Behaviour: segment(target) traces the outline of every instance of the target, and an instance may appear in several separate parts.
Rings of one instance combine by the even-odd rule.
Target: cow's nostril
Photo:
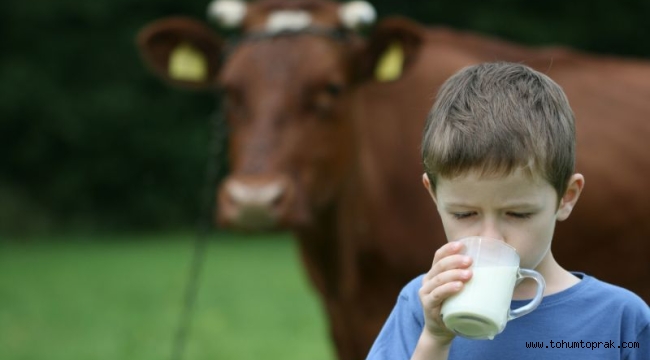
[[[283,195],[280,193],[272,199],[271,203],[271,207],[272,209],[276,209],[280,207],[283,201]]]
[[[238,227],[252,230],[254,229],[271,228],[283,219],[287,217],[288,205],[290,201],[290,184],[282,178],[265,179],[247,178],[232,178],[225,183],[224,193],[222,197],[223,205],[222,215],[230,223]]]
[[[273,183],[264,185],[265,186],[259,186],[256,190],[255,201],[266,206],[272,206],[276,199],[281,198],[284,191],[282,184],[278,182]]]

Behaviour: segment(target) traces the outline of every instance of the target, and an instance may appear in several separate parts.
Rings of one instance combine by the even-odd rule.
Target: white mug
[[[519,256],[514,248],[502,241],[483,237],[467,237],[455,241],[462,242],[465,246],[461,254],[470,256],[473,260],[472,267],[473,275],[461,291],[445,300],[441,308],[442,319],[446,327],[458,335],[472,339],[492,339],[504,329],[508,321],[529,313],[535,309],[541,303],[545,285],[545,281],[541,274],[533,270],[519,268],[520,260]],[[537,283],[537,290],[535,296],[528,304],[514,310],[510,310],[510,304],[516,284],[524,278],[533,278]]]

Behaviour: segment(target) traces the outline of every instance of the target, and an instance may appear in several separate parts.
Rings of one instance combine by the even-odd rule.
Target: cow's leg
[[[332,300],[328,301],[327,306],[330,324],[330,330],[338,356],[338,360],[362,360],[366,358],[370,349],[387,318],[387,317],[394,303],[389,303],[383,304],[376,298],[370,298],[369,293],[358,292],[354,299],[336,300]]]
[[[406,284],[407,280],[394,276],[382,276],[383,281],[376,282],[370,281],[356,284],[357,288],[351,293],[345,293],[346,296],[327,300],[326,305],[329,317],[331,335],[334,341],[339,360],[362,360],[366,358],[371,347],[385,322],[397,299],[400,289]]]
[[[366,354],[360,355],[357,338],[357,330],[353,325],[353,317],[350,316],[350,307],[345,305],[341,300],[332,299],[327,301],[326,307],[329,317],[330,334],[333,340],[338,360],[360,360],[365,359]]]
[[[326,311],[330,335],[333,341],[338,360],[354,360],[366,358],[355,356],[355,345],[353,341],[355,333],[352,327],[349,307],[344,306],[347,302],[341,295],[341,268],[336,265],[340,264],[336,243],[332,238],[327,236],[327,230],[298,235],[299,247],[303,264],[311,282],[317,291],[320,299]]]

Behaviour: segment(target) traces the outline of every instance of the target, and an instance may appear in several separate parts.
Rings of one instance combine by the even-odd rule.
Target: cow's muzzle
[[[291,182],[286,176],[278,175],[254,176],[234,175],[227,178],[222,185],[218,194],[218,221],[221,226],[245,230],[257,231],[274,229],[282,226],[282,222],[286,217],[294,197],[294,190]]]

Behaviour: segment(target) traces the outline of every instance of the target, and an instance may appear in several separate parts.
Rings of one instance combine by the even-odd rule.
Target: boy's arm
[[[422,333],[419,339],[414,352],[410,360],[446,360],[448,359],[451,342],[442,343],[433,337],[429,332],[425,330]]]
[[[441,315],[441,307],[444,300],[462,290],[464,284],[472,277],[472,272],[467,268],[471,266],[471,257],[458,255],[464,245],[452,242],[445,245],[436,251],[431,269],[423,278],[422,286],[418,293],[422,305],[424,318],[424,326],[412,356],[410,360],[425,359],[447,360],[451,343],[455,336],[443,323]]]

